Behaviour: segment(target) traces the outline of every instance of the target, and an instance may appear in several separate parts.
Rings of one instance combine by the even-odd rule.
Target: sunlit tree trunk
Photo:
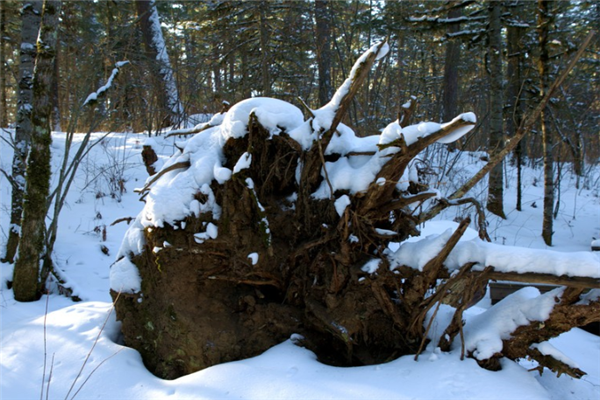
[[[501,19],[501,13],[502,3],[495,1],[489,2],[490,23],[489,36],[490,92],[489,103],[490,101],[490,128],[488,144],[488,151],[491,156],[501,151],[504,146],[503,117],[503,106],[504,102],[503,95],[502,52]],[[490,171],[488,193],[487,209],[496,215],[506,219],[503,208],[503,170],[502,163],[500,163]]]
[[[23,210],[22,229],[22,237],[28,238],[20,242],[18,254],[14,269],[13,284],[14,293],[16,301],[35,301],[40,291],[39,273],[40,261],[42,257],[46,256],[44,246],[45,221],[51,174],[50,161],[51,134],[50,117],[52,109],[51,98],[51,93],[57,32],[58,18],[61,2],[45,0],[43,8],[40,32],[38,40],[33,82],[33,107],[31,119],[32,125],[31,147],[27,162],[27,169],[26,192]]]
[[[137,12],[140,19],[142,32],[147,51],[149,55],[154,61],[154,69],[153,73],[156,75],[158,86],[158,97],[161,105],[166,115],[162,121],[161,128],[181,122],[183,119],[183,108],[180,101],[176,83],[164,40],[158,12],[154,0],[137,0],[136,3]]]
[[[36,51],[35,44],[39,29],[42,6],[42,1],[24,1],[22,8],[22,18],[19,75],[17,99],[17,122],[14,141],[15,145],[12,164],[12,173],[11,216],[5,255],[3,261],[13,263],[20,237],[20,230],[23,207],[23,200],[25,188],[25,179],[26,159],[30,141],[31,131],[31,114],[33,98],[33,74]]]

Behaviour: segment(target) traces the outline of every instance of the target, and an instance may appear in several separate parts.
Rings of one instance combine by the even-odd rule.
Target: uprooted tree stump
[[[455,317],[438,343],[446,351],[463,328],[462,312],[484,294],[491,268],[481,271],[473,261],[450,274],[443,264],[470,222],[466,219],[422,266],[406,265],[387,245],[418,235],[416,205],[437,196],[410,173],[412,159],[431,143],[454,140],[475,125],[473,115],[466,114],[445,125],[431,124],[407,127],[407,116],[387,127],[381,136],[360,139],[340,120],[374,61],[385,53],[386,44],[375,46],[358,60],[349,77],[328,105],[312,112],[305,122],[300,110],[287,103],[270,99],[251,99],[232,107],[218,124],[199,131],[141,190],[148,202],[127,233],[117,262],[111,269],[111,291],[126,344],[140,351],[146,366],[158,376],[171,379],[220,363],[255,356],[298,333],[303,337],[301,344],[314,351],[322,362],[346,366],[379,363],[420,351],[427,340],[427,314],[443,301],[456,307]],[[516,335],[525,347],[506,345],[512,357],[537,356],[529,345],[597,317],[598,301],[593,299],[576,320],[565,323],[564,313],[552,334],[524,327]]]

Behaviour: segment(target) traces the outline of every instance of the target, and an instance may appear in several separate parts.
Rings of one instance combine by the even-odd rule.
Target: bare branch
[[[142,194],[149,191],[151,185],[157,181],[161,177],[167,173],[174,170],[188,168],[192,165],[189,161],[182,161],[184,162],[179,162],[171,165],[165,168],[152,177],[152,179],[148,182],[146,184],[143,188],[139,189],[135,189],[134,192]]]

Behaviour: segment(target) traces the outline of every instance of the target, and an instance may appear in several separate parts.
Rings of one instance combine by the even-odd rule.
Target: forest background
[[[325,103],[347,75],[356,58],[371,45],[387,37],[391,47],[390,55],[380,63],[356,98],[345,122],[362,135],[376,134],[396,117],[401,105],[414,95],[419,103],[414,120],[448,121],[462,111],[474,111],[479,117],[479,131],[492,133],[497,104],[502,106],[503,137],[514,135],[519,116],[538,101],[543,89],[539,62],[546,62],[547,83],[563,69],[589,30],[600,28],[600,4],[595,1],[549,1],[543,14],[537,1],[330,1],[160,1],[155,3],[182,110],[174,119],[170,118],[157,72],[160,62],[151,48],[143,45],[150,26],[144,22],[154,1],[64,1],[59,19],[54,74],[53,127],[85,132],[94,118],[97,129],[111,131],[155,132],[166,123],[179,124],[186,115],[221,112],[222,100],[232,104],[252,96],[269,96],[299,104],[298,97],[314,109]],[[554,138],[553,154],[559,161],[597,161],[599,154],[599,41],[597,36],[551,103],[548,124]],[[16,123],[22,9],[24,1],[1,1],[0,86],[0,127]],[[79,116],[84,99],[107,81],[116,62],[129,61],[98,111]],[[542,155],[541,129],[537,128],[523,141],[522,150],[533,161]],[[466,150],[487,150],[489,134],[471,135],[457,146]],[[541,23],[549,28],[544,43],[540,42]]]

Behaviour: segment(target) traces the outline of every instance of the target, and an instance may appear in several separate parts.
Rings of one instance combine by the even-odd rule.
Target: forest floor
[[[471,359],[460,360],[459,352],[442,353],[430,345],[415,362],[414,356],[406,356],[380,365],[346,368],[333,367],[320,363],[310,351],[296,345],[293,337],[254,358],[215,366],[172,381],[161,380],[146,370],[138,352],[122,345],[109,293],[109,271],[127,228],[126,222],[110,225],[117,219],[136,216],[143,206],[133,189],[142,187],[147,176],[140,154],[145,136],[115,132],[94,148],[82,164],[61,215],[54,257],[57,269],[65,283],[81,301],[75,302],[56,291],[34,303],[17,303],[6,283],[12,276],[12,264],[0,264],[0,399],[66,398],[91,399],[397,399],[571,399],[590,400],[600,398],[600,337],[575,328],[550,342],[588,374],[579,380],[563,375],[559,377],[547,370],[541,376],[527,360],[516,363],[506,360],[501,371],[493,372],[482,369]],[[570,167],[566,164],[561,172],[560,200],[552,250],[564,252],[589,251],[592,238],[600,238],[600,167],[589,166],[577,189]],[[525,168],[523,178],[523,211],[515,211],[516,172],[509,164],[506,168],[505,221],[488,215],[488,232],[495,243],[528,248],[546,248],[541,237],[543,193],[543,173],[541,168]],[[441,150],[425,158],[435,170],[452,168],[436,187],[443,193],[451,192],[483,165],[477,153],[451,153]],[[465,216],[470,210],[449,209],[422,228],[422,236],[437,234],[457,225],[453,220]],[[10,209],[10,186],[3,177],[0,186],[0,247],[5,245]],[[65,135],[56,132],[53,136],[53,164],[57,169],[64,149]],[[160,158],[165,159],[174,152],[173,139],[155,138]],[[0,148],[0,169],[9,170],[13,151],[4,142]],[[469,309],[467,319],[490,306],[489,293],[480,303]],[[474,188],[471,195],[481,198],[485,195],[485,183]],[[462,240],[467,240],[477,235],[472,230]]]

